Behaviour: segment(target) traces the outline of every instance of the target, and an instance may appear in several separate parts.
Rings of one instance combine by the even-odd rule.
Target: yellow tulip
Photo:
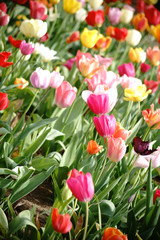
[[[82,6],[80,1],[79,3],[77,0],[63,0],[63,8],[65,12],[72,14],[76,13]]]
[[[148,96],[150,92],[151,94],[152,90],[148,90],[148,92],[146,87],[144,84],[139,86],[135,89],[131,89],[127,88],[124,90],[124,94],[125,96],[124,100],[129,101],[140,102],[144,100],[144,99],[148,97]]]
[[[95,30],[88,30],[86,27],[81,34],[80,39],[82,43],[82,45],[88,48],[93,48],[95,45],[98,39],[98,31],[94,29]]]
[[[146,54],[142,48],[134,48],[136,49],[130,48],[129,53],[129,57],[132,62],[140,63],[141,62],[145,62],[146,58]]]
[[[59,3],[61,1],[59,0],[49,0],[50,3],[55,5]]]

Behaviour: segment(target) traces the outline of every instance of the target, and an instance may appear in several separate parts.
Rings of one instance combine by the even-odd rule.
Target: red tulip
[[[6,3],[2,2],[1,4],[0,2],[0,10],[4,12],[5,14],[7,11],[7,7]]]
[[[137,12],[144,12],[145,8],[145,4],[144,0],[137,0],[136,6],[137,8]]]
[[[35,19],[46,20],[46,18],[49,16],[45,14],[46,9],[45,8],[44,4],[34,1],[30,0],[30,14],[31,18]]]
[[[59,214],[59,212],[57,208],[53,208],[52,215],[52,226],[55,231],[63,234],[68,233],[72,228],[72,223],[71,223],[69,214],[67,214],[63,215]]]
[[[48,40],[49,36],[49,34],[47,32],[45,35],[40,38],[40,42],[46,42]]]
[[[106,34],[109,36],[114,38],[118,41],[125,41],[126,37],[127,37],[128,31],[126,28],[121,28],[121,29],[117,27],[114,27],[110,26],[106,28]]]
[[[145,15],[148,20],[149,24],[152,25],[158,25],[160,22],[160,11],[159,11],[152,5],[148,5],[150,6],[146,6],[145,9]]]
[[[152,93],[156,92],[156,91],[158,88],[159,83],[155,81],[151,80],[149,81],[146,79],[144,79],[144,83],[146,86],[148,91],[150,88],[152,91]]]
[[[160,189],[158,188],[155,193],[154,197],[153,198],[153,202],[155,205],[155,201],[159,196],[160,198]]]
[[[14,2],[21,5],[23,5],[29,0],[11,0]]]
[[[151,67],[150,65],[145,63],[141,63],[141,64],[140,68],[141,72],[145,73],[149,71]]]
[[[1,52],[0,55],[0,66],[3,67],[8,67],[14,63],[11,62],[7,62],[8,59],[11,54],[10,52]]]
[[[22,40],[17,40],[12,37],[12,35],[9,35],[8,38],[9,41],[14,47],[19,48],[20,48],[20,43],[21,45]]]
[[[4,26],[8,24],[9,20],[9,15],[4,12],[5,11],[0,10],[0,26]]]
[[[87,24],[95,27],[96,26],[101,27],[103,24],[105,19],[104,18],[104,14],[103,10],[96,10],[98,11],[91,10],[93,11],[88,12],[88,14],[86,18],[86,20]]]
[[[66,42],[67,44],[78,41],[80,38],[80,32],[78,31],[74,32],[66,39]]]
[[[0,92],[0,110],[3,110],[7,108],[9,104],[8,95],[5,93]]]

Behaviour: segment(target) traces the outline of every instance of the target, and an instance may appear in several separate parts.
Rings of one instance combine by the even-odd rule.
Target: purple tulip
[[[23,55],[28,55],[33,53],[34,49],[34,48],[31,43],[27,43],[25,42],[27,41],[23,40],[20,45],[20,50]]]

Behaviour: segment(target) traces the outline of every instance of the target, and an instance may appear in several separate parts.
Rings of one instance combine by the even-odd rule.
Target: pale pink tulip
[[[108,58],[110,57],[106,58],[99,55],[94,55],[95,59],[98,60],[100,66],[104,66],[105,70],[106,69],[112,64],[113,58]]]
[[[87,98],[87,102],[88,106],[92,112],[96,114],[96,115],[103,114],[107,113],[109,104],[109,98],[107,94],[102,94],[98,95],[94,94],[92,94]]]
[[[146,54],[148,59],[149,59],[153,66],[158,66],[160,63],[160,50],[158,46],[154,46],[153,49],[150,47],[147,49]]]
[[[94,124],[98,133],[100,133],[98,134],[104,138],[107,138],[112,135],[113,135],[114,131],[115,131],[116,121],[115,117],[112,115],[108,116],[106,115],[102,115],[98,118],[99,117],[95,117],[93,118]]]
[[[72,193],[79,201],[84,202],[88,202],[93,198],[94,194],[94,186],[91,174],[90,173],[86,173],[86,175],[82,172],[78,175],[72,176],[67,180],[67,184],[70,189]]]
[[[137,88],[138,86],[142,85],[142,83],[140,79],[134,78],[133,77],[129,77],[126,75],[124,75],[124,76],[120,78],[121,84],[121,85],[123,88],[124,89],[128,88],[131,89]]]
[[[48,70],[44,70],[39,67],[39,68],[36,69],[31,75],[30,79],[31,83],[34,87],[39,88],[45,89],[49,87],[50,81],[50,72]]]
[[[160,82],[160,65],[159,65],[157,73],[157,80],[159,84]]]
[[[65,81],[63,81],[61,85],[56,89],[55,96],[55,103],[58,107],[62,108],[66,108],[70,106],[74,101],[76,97],[77,90],[76,88],[71,86],[69,82]]]
[[[108,19],[112,25],[117,25],[120,21],[121,14],[121,10],[118,8],[114,8],[110,7],[109,10],[108,15]]]
[[[60,86],[64,79],[64,75],[63,77],[59,72],[53,71],[51,74],[50,86],[53,88],[58,88]]]
[[[124,156],[126,151],[126,147],[125,142],[121,137],[117,138],[115,138],[112,136],[110,137],[109,137],[107,142],[108,144],[107,152],[107,156],[111,161],[115,162],[119,162]]]
[[[134,161],[133,160],[134,167],[148,168],[149,166],[150,161],[151,159],[151,164],[152,168],[156,168],[160,166],[160,146],[159,148],[158,146],[157,151],[155,151],[152,153],[148,155],[139,155],[137,159],[136,157]],[[135,155],[137,155],[136,152]]]

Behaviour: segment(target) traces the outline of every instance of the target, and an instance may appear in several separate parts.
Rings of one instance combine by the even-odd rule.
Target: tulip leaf
[[[136,135],[140,128],[143,121],[143,118],[141,118],[136,124],[132,130],[131,129],[131,133],[128,137],[125,142],[127,146],[130,142],[133,142],[131,141],[135,138],[133,137],[136,137]]]
[[[3,210],[0,208],[0,231],[4,237],[5,237],[8,231],[8,223],[7,218]]]

